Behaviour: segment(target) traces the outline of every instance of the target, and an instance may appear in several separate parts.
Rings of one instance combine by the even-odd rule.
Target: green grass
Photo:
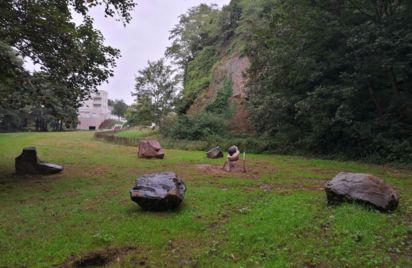
[[[121,131],[120,131],[114,134],[114,135],[118,137],[135,138],[139,138],[156,135],[157,133],[148,128],[144,128],[136,127],[134,128],[129,129]]]
[[[194,151],[166,150],[165,160],[146,160],[137,158],[137,148],[111,144],[95,140],[90,132],[34,133],[0,134],[0,267],[16,266],[43,267],[57,266],[91,252],[112,248],[133,247],[108,265],[115,267],[134,267],[142,264],[154,267],[168,266],[235,267],[412,267],[412,172],[383,166],[276,155],[249,155],[248,166],[251,170],[246,174],[209,173],[196,169],[195,164],[221,164],[222,160],[206,160],[204,152]],[[400,197],[400,207],[392,214],[381,213],[353,204],[328,208],[322,188],[325,181],[340,171],[367,172],[377,175],[395,187]],[[188,189],[184,202],[178,211],[163,213],[144,212],[130,200],[129,191],[137,176],[151,172],[167,170],[177,172],[184,180]],[[36,146],[42,159],[61,164],[66,168],[63,173],[46,177],[36,176],[18,177],[14,175],[14,159],[24,146]]]

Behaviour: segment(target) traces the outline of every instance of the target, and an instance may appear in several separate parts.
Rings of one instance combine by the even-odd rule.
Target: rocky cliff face
[[[187,112],[189,115],[200,111],[205,108],[208,104],[216,98],[218,91],[224,87],[224,83],[228,80],[231,81],[232,93],[228,101],[227,105],[232,107],[232,112],[229,118],[228,117],[230,130],[236,133],[253,133],[253,127],[249,119],[249,113],[246,106],[246,89],[247,77],[246,72],[250,65],[250,60],[245,56],[240,55],[239,53],[235,53],[235,54],[223,56],[212,72],[212,78],[208,87],[204,89],[198,98],[196,99]]]

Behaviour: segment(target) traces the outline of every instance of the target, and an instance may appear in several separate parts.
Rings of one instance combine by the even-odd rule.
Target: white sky
[[[230,0],[137,0],[138,5],[135,8],[132,14],[133,19],[125,28],[121,22],[117,22],[112,18],[104,18],[102,10],[93,10],[92,15],[95,21],[94,24],[96,28],[100,30],[106,39],[105,44],[120,49],[122,57],[118,60],[114,75],[107,83],[102,84],[99,89],[103,89],[109,92],[109,99],[122,99],[130,105],[133,101],[131,94],[134,88],[134,79],[137,71],[143,69],[147,64],[148,60],[152,61],[163,57],[166,47],[170,45],[169,36],[169,32],[178,21],[178,17],[192,7],[202,3],[209,4],[215,3],[220,7],[229,3]]]

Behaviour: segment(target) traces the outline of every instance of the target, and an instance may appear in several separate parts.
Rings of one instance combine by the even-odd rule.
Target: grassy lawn
[[[165,160],[143,160],[137,158],[137,148],[110,144],[94,140],[91,132],[72,132],[68,133],[34,133],[0,134],[0,267],[16,266],[45,267],[72,264],[77,260],[91,256],[106,256],[112,267],[135,267],[140,265],[154,267],[198,266],[205,267],[412,267],[412,171],[348,162],[342,162],[274,155],[249,155],[248,165],[250,172],[246,174],[209,173],[198,169],[195,164],[222,164],[222,160],[207,160],[204,152],[194,151],[166,150]],[[396,212],[389,214],[381,213],[353,204],[331,207],[327,207],[323,186],[326,181],[340,171],[367,172],[378,176],[395,187],[400,197],[400,206]],[[156,171],[174,171],[182,177],[188,189],[184,202],[178,211],[163,213],[144,212],[130,200],[129,191],[137,176]],[[14,160],[24,146],[36,146],[42,159],[64,165],[64,173],[45,177],[37,176],[18,177],[14,175]]]
[[[132,138],[140,138],[145,137],[152,136],[156,134],[157,133],[148,128],[132,128],[126,130],[120,131],[116,133],[115,132],[115,136],[121,137]]]

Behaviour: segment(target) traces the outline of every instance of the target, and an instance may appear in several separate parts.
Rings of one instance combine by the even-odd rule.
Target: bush
[[[168,118],[161,123],[160,129],[160,133],[163,137],[167,137],[175,139],[200,140],[208,140],[214,137],[222,137],[226,135],[227,129],[227,122],[219,116],[214,114],[208,113],[198,113],[192,116],[182,115],[178,117]]]
[[[237,145],[240,150],[252,153],[273,152],[276,150],[276,145],[274,141],[263,137],[246,136],[244,137],[233,137],[227,130],[227,123],[222,117],[215,114],[203,112],[190,116],[184,115],[169,117],[160,123],[160,133],[162,137],[162,143],[165,148],[169,148],[189,150],[207,150],[218,145],[224,150],[233,145]]]

